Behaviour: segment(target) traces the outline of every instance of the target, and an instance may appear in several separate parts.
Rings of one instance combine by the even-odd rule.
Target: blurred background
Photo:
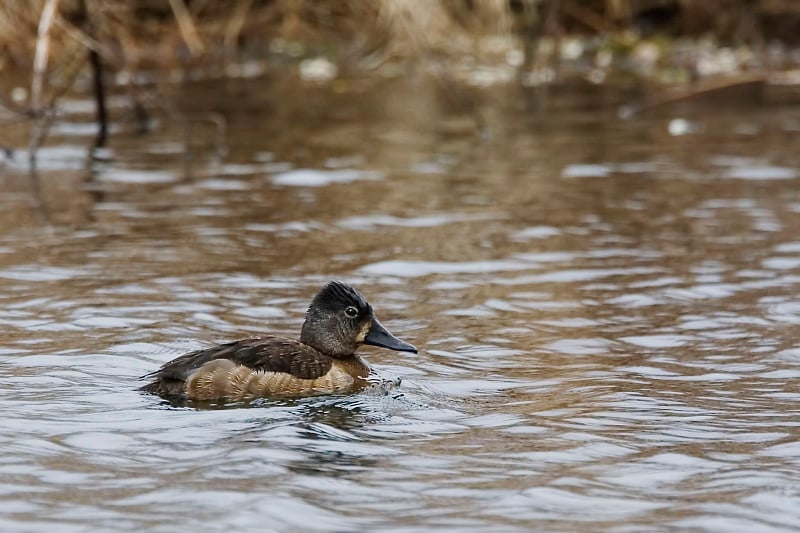
[[[800,351],[796,333],[800,318],[800,2],[789,0],[234,0],[34,0],[0,5],[0,276],[0,529],[9,531],[162,530],[293,530],[660,531],[794,531],[800,528]],[[376,375],[403,382],[393,391],[285,402],[265,400],[244,406],[173,406],[139,392],[140,376],[192,348],[264,333],[297,336],[310,297],[330,278],[351,282],[365,294],[388,329],[421,349],[419,355],[364,349]]]

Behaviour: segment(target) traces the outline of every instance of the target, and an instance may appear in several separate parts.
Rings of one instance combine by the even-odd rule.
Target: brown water
[[[83,147],[91,140],[87,101],[69,102],[50,146],[40,152],[41,198],[52,223],[36,216],[22,152],[3,163],[0,223],[0,531],[153,530],[332,530],[617,531],[698,530],[794,531],[800,526],[800,110],[771,95],[686,104],[626,120],[617,119],[616,108],[632,98],[610,89],[584,87],[553,89],[548,96],[500,87],[463,95],[425,83],[350,80],[327,89],[280,82],[208,82],[186,89],[164,104],[196,117],[191,161],[183,156],[184,126],[179,114],[161,116],[155,133],[139,137],[121,126],[109,148],[88,164]],[[354,283],[368,296],[387,328],[420,348],[417,356],[373,349],[363,351],[380,375],[403,380],[393,393],[272,402],[232,409],[175,408],[137,391],[140,376],[189,349],[264,332],[296,335],[311,295],[331,277]],[[211,109],[227,119],[228,153],[214,157],[212,125],[200,111]],[[7,127],[4,141],[24,145],[19,131]]]

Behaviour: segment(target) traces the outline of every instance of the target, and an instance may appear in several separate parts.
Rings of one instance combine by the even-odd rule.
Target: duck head
[[[365,344],[387,348],[398,351],[417,353],[417,349],[412,345],[397,338],[386,329],[375,316],[372,307],[359,291],[348,285],[338,281],[331,281],[321,289],[311,302],[301,332],[300,341],[327,355],[340,358],[352,356],[360,345]]]

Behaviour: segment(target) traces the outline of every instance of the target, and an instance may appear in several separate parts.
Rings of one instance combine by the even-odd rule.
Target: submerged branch
[[[33,74],[31,84],[30,107],[31,116],[35,119],[31,129],[28,147],[28,154],[30,173],[33,185],[38,187],[38,182],[36,168],[36,155],[46,135],[52,120],[53,112],[44,112],[41,105],[43,81],[47,66],[50,40],[50,31],[58,6],[59,0],[47,0],[40,17],[38,28],[33,67]]]
[[[98,132],[94,146],[96,148],[104,147],[107,141],[108,131],[108,126],[106,102],[106,94],[102,61],[96,45],[88,48],[88,57],[92,72],[96,111],[98,127]],[[86,4],[86,0],[80,0],[80,11],[83,18],[87,36],[91,41],[95,42],[95,35],[94,26]]]
[[[687,88],[677,88],[667,89],[650,96],[640,103],[623,106],[618,113],[620,117],[626,119],[638,114],[668,105],[704,96],[716,94],[729,90],[738,88],[763,86],[767,81],[766,75],[758,74],[737,77],[732,79],[712,80],[697,83]]]

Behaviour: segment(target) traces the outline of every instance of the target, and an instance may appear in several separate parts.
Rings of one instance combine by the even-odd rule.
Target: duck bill
[[[365,344],[391,349],[396,351],[405,352],[417,353],[417,349],[412,345],[397,338],[387,330],[378,320],[373,318],[373,323],[364,341]]]

